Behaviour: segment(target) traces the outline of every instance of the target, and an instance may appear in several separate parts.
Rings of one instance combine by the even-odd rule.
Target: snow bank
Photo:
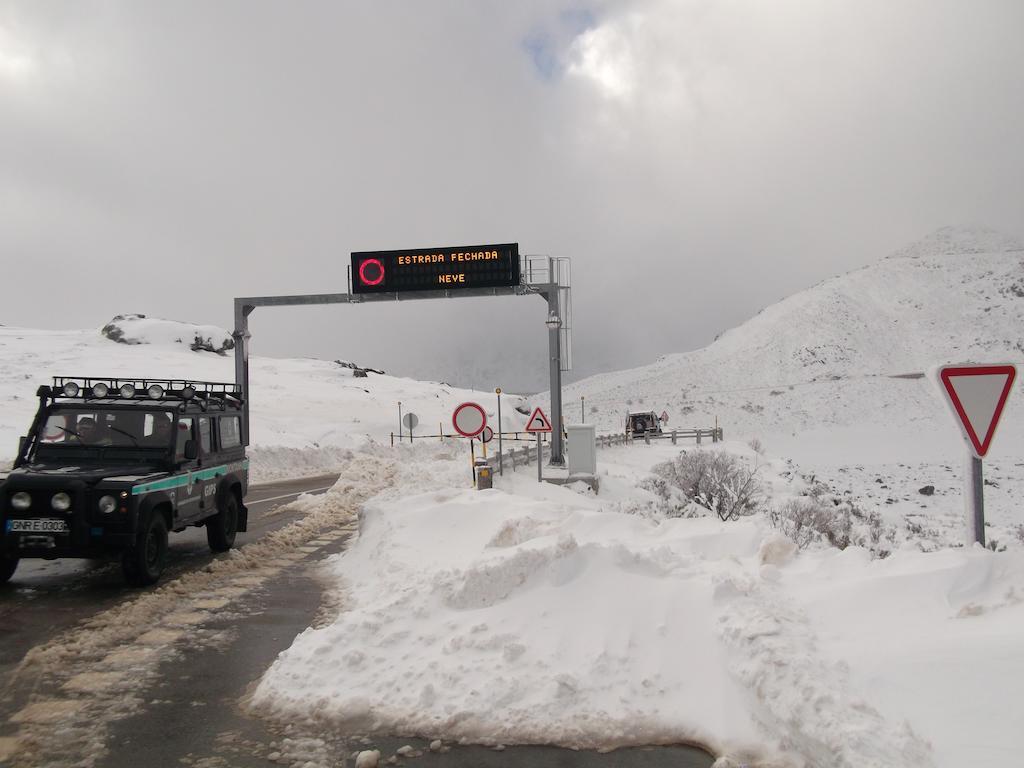
[[[545,743],[597,747],[630,744],[693,742],[723,747],[723,734],[750,747],[759,741],[743,710],[743,692],[727,673],[727,662],[715,638],[711,580],[693,556],[701,541],[714,548],[756,553],[760,534],[752,527],[711,523],[660,526],[631,515],[601,512],[597,500],[547,486],[528,489],[533,497],[496,490],[478,493],[464,487],[465,462],[453,461],[431,483],[439,488],[403,498],[371,501],[363,507],[359,542],[329,567],[348,595],[346,611],[330,626],[305,631],[267,673],[254,695],[256,706],[281,717],[344,722],[358,728],[496,743]]]
[[[1018,689],[1024,670],[1024,553],[993,553],[979,547],[930,553],[901,551],[882,561],[870,561],[862,551],[829,552],[803,557],[783,574],[780,587],[801,606],[818,633],[822,655],[847,673],[890,721],[906,720],[933,745],[936,764],[942,768],[958,768],[965,765],[994,768],[1016,764],[1024,749]]]
[[[673,453],[668,446],[605,450],[601,497],[536,482],[525,472],[498,478],[495,490],[470,491],[461,455],[427,464],[406,453],[387,492],[363,505],[358,541],[328,563],[329,574],[345,595],[343,612],[333,622],[304,631],[261,679],[252,701],[259,711],[290,722],[493,744],[541,743],[600,748],[659,743],[698,743],[743,765],[920,768],[933,765],[931,749],[908,712],[898,716],[873,701],[871,683],[820,650],[819,626],[803,611],[806,600],[789,592],[790,574],[818,555],[797,554],[762,520],[654,519],[621,511],[645,499],[637,484],[647,467]]]

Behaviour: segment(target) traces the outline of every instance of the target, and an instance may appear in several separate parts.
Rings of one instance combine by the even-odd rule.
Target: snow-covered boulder
[[[355,763],[356,768],[377,768],[380,761],[380,754],[379,750],[365,750],[360,752],[356,758]]]
[[[365,366],[361,366],[353,362],[338,359],[333,362],[338,365],[344,368],[351,369],[353,373],[351,374],[355,377],[365,378],[369,372],[381,375],[385,375],[385,371]]]
[[[207,351],[223,355],[234,347],[234,341],[230,333],[224,329],[213,325],[203,325],[149,317],[143,314],[124,314],[115,316],[101,329],[101,333],[107,338],[115,342],[132,345],[151,344],[163,345],[184,344],[194,351]]]

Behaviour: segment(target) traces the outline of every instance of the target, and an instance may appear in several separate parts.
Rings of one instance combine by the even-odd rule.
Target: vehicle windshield
[[[40,445],[51,446],[152,448],[168,450],[174,433],[172,415],[164,411],[152,411],[77,407],[72,409],[62,409],[50,413],[39,435]]]

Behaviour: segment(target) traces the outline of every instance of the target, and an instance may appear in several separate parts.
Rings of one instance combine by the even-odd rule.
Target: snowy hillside
[[[1024,243],[990,230],[946,228],[867,267],[823,282],[771,306],[701,350],[665,356],[649,366],[591,377],[565,388],[566,416],[571,423],[579,418],[579,395],[586,396],[587,419],[603,430],[622,429],[626,410],[668,411],[670,427],[707,427],[718,419],[728,439],[758,439],[769,456],[788,462],[792,475],[812,479],[867,511],[877,512],[901,534],[931,548],[963,542],[964,444],[934,381],[924,374],[937,365],[955,362],[1021,362],[1024,357]],[[1017,547],[1024,545],[1024,463],[1024,380],[1019,376],[985,466],[986,514],[991,545]]]
[[[250,361],[253,467],[262,478],[298,475],[333,469],[346,451],[370,440],[388,444],[391,432],[398,430],[398,402],[419,416],[418,434],[437,434],[440,422],[451,433],[450,415],[455,404],[476,399],[494,414],[495,394],[458,389],[441,384],[370,373],[362,377],[350,364],[310,359],[272,359],[253,356]],[[198,327],[205,338],[222,339],[228,332],[212,327],[148,319],[119,323],[134,343],[117,343],[99,330],[53,331],[0,327],[0,461],[5,462],[15,454],[18,437],[27,430],[36,408],[35,389],[53,376],[161,376],[218,381],[234,381],[233,357],[189,349]],[[505,395],[502,415],[506,430],[521,429],[523,417],[513,409],[521,401],[514,395]]]
[[[565,388],[566,412],[573,422],[579,417],[579,396],[586,396],[587,418],[605,429],[621,428],[626,410],[668,410],[671,425],[708,426],[717,417],[732,436],[787,434],[836,425],[878,425],[895,430],[933,419],[938,411],[929,381],[896,376],[924,372],[937,364],[968,361],[1021,361],[1024,356],[1024,243],[989,230],[945,228],[873,265],[826,281],[770,306],[744,324],[721,335],[714,343],[695,352],[667,355],[649,366],[591,377]]]

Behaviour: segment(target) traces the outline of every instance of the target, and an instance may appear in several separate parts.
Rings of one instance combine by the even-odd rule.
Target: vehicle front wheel
[[[126,581],[135,586],[145,586],[155,583],[160,577],[165,567],[168,548],[168,530],[163,515],[156,511],[152,511],[147,515],[138,532],[135,545],[122,554],[122,567]]]
[[[0,555],[0,584],[6,583],[13,575],[18,566],[19,560],[18,558],[10,558]]]
[[[234,492],[228,492],[225,497],[217,513],[206,520],[206,528],[208,544],[213,552],[222,552],[227,551],[233,547],[238,529],[239,511],[239,504],[238,499]]]

